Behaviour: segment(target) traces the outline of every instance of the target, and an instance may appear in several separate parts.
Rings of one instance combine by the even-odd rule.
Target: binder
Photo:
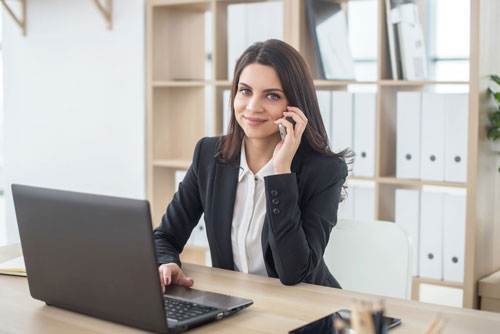
[[[223,91],[222,101],[223,109],[222,113],[223,123],[222,130],[224,135],[227,134],[230,119],[232,111],[230,105],[231,101],[230,100],[230,96],[231,90],[228,89]]]
[[[306,1],[306,10],[307,20],[314,44],[321,79],[338,80],[338,79],[351,80],[355,80],[355,67],[349,44],[346,15],[340,3],[336,3],[329,0]]]
[[[442,241],[443,237],[443,210],[444,194],[436,192],[422,191],[421,194],[420,244],[419,261],[419,273],[421,277],[443,280],[443,245]]]
[[[248,46],[248,42],[246,36],[247,31],[245,10],[246,8],[246,4],[232,4],[227,6],[227,26],[231,28],[227,30],[228,56],[227,60],[228,70],[228,79],[232,80],[233,78],[235,66],[239,57]]]
[[[466,182],[467,168],[467,155],[468,133],[468,94],[446,94],[446,128],[445,132],[446,136],[445,143],[445,181],[452,182]]]
[[[327,132],[328,138],[331,138],[331,91],[327,90],[317,90],[316,92],[319,106],[321,115],[326,132]]]
[[[419,246],[420,240],[419,235],[420,213],[420,194],[418,190],[406,189],[396,189],[395,196],[395,223],[401,226],[408,234],[412,242],[413,250],[413,263],[412,276],[419,276]]]
[[[355,161],[353,167],[353,175],[357,176],[374,177],[375,148],[375,121],[376,93],[354,93],[354,151],[356,155]]]
[[[343,219],[354,219],[354,207],[355,191],[355,187],[351,186],[348,186],[347,191],[347,196],[343,201],[339,203],[338,214],[338,218]]]
[[[330,145],[333,152],[337,153],[347,148],[353,148],[353,94],[345,91],[332,91],[332,107],[331,128],[332,134],[330,138]]]
[[[272,38],[283,40],[283,20],[282,16],[283,10],[283,3],[274,1],[272,2],[247,3],[237,4],[231,4],[227,6],[228,46],[228,79],[232,80],[236,63],[238,59],[247,48],[253,43],[267,40]]]
[[[422,28],[419,22],[418,9],[416,3],[407,3],[399,5],[391,11],[391,18],[393,23],[397,23],[397,29],[399,41],[399,45],[403,78],[407,80],[426,80],[427,76],[427,61],[425,49],[425,45]]]
[[[374,220],[375,205],[374,186],[362,185],[357,185],[354,194],[354,219],[361,221],[370,221]]]
[[[444,280],[459,282],[463,282],[464,276],[465,237],[466,207],[466,195],[446,194],[444,198],[444,219],[443,238],[443,270]]]
[[[422,96],[421,143],[421,178],[425,180],[444,181],[444,171],[445,139],[444,133],[445,129],[445,96],[441,94],[426,93],[424,92]]]
[[[420,179],[420,137],[421,125],[421,92],[397,92],[397,116],[396,169],[396,174],[398,178],[416,179]]]

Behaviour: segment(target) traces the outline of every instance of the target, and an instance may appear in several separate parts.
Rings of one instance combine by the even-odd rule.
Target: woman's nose
[[[248,102],[246,109],[253,112],[257,112],[262,110],[262,107],[258,98],[254,97],[252,97]]]

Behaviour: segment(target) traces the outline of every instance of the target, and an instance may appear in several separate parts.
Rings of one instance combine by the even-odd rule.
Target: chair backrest
[[[337,224],[332,233],[324,255],[325,262],[332,273],[344,289],[386,296],[410,299],[411,295],[412,271],[412,244],[406,232],[394,223],[382,221],[360,221],[339,219]]]

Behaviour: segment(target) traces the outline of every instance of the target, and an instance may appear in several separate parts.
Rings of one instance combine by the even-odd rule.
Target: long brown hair
[[[325,156],[336,156],[345,160],[352,157],[349,149],[334,154],[330,148],[327,133],[321,115],[312,76],[308,64],[296,49],[284,42],[273,38],[264,42],[257,42],[247,48],[236,63],[231,90],[231,115],[227,135],[221,138],[216,156],[226,163],[236,165],[239,157],[244,132],[236,120],[233,106],[239,82],[240,75],[245,67],[251,64],[256,63],[273,67],[277,73],[280,80],[289,105],[299,107],[308,119],[308,123],[303,134],[300,146],[298,151],[313,150]]]

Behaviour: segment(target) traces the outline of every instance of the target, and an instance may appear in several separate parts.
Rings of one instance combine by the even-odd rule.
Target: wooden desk
[[[195,333],[285,333],[292,329],[343,308],[349,308],[353,299],[376,300],[376,296],[306,284],[301,284],[294,286],[284,286],[276,279],[188,264],[183,265],[185,272],[194,279],[196,288],[218,292],[253,299],[254,305],[226,319],[203,326],[190,331]],[[56,308],[47,306],[42,302],[31,298],[26,278],[0,275],[0,333],[145,333],[142,331]],[[500,314],[482,311],[455,308],[385,297],[388,315],[402,319],[402,324],[388,333],[394,334],[403,333],[423,333],[435,314],[440,313],[449,321],[443,333],[493,333],[500,332]],[[0,260],[5,260],[20,255],[20,249],[17,245],[0,249]]]

